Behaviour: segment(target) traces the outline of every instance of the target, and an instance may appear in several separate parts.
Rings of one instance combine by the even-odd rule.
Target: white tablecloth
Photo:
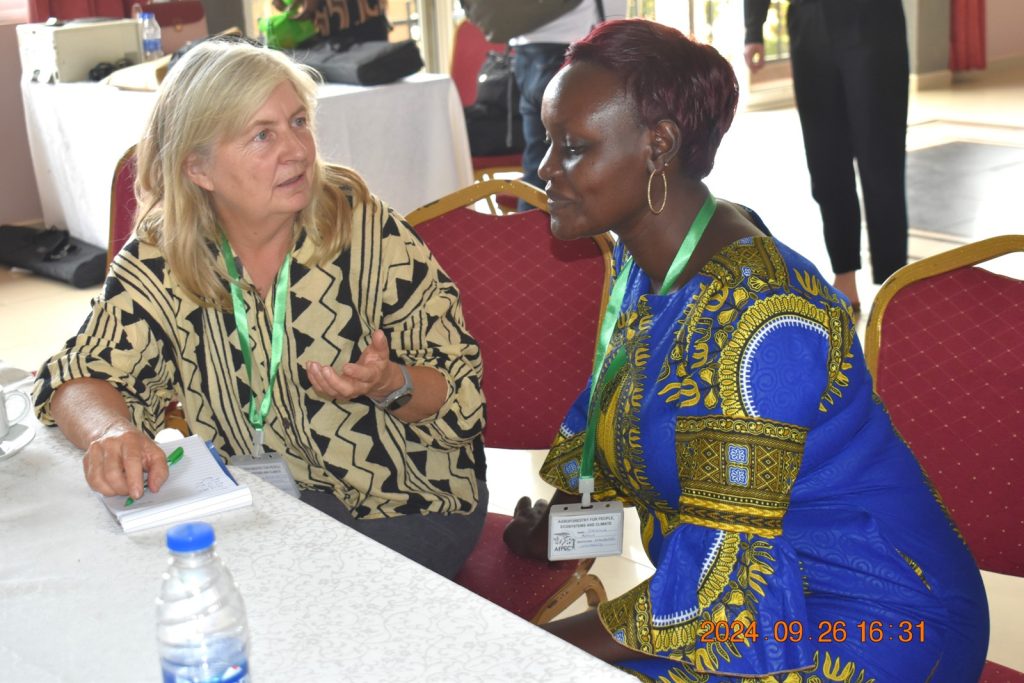
[[[303,681],[609,681],[634,679],[340,524],[242,471],[232,471],[254,490],[254,507],[209,517],[217,533],[217,549],[237,581],[247,607],[251,634],[253,679],[261,683]],[[79,452],[55,430],[37,427],[37,437],[24,451],[0,463],[0,680],[9,683],[159,681],[154,602],[166,560],[163,529],[125,535],[83,480]]]
[[[449,76],[421,73],[395,83],[371,88],[328,83],[320,89],[317,138],[322,158],[355,168],[367,181],[371,190],[403,214],[473,182],[469,147],[460,101]],[[21,81],[32,161],[46,224],[68,229],[74,237],[105,248],[108,242],[111,181],[116,163],[129,147],[138,142],[156,97],[155,93],[123,91],[111,86],[90,83],[44,84]]]

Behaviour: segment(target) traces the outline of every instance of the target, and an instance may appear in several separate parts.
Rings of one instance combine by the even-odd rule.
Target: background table
[[[320,154],[325,160],[355,168],[366,180],[371,190],[403,214],[473,182],[473,175],[465,123],[458,94],[449,76],[421,73],[391,84],[372,87],[325,84],[318,94],[317,137]],[[130,146],[138,142],[156,98],[156,93],[128,91],[93,83],[44,84],[21,81],[31,155],[45,223],[68,229],[73,236],[106,249],[109,231],[111,182],[116,163]]]
[[[431,681],[627,681],[633,678],[344,526],[245,472],[232,471],[253,489],[254,506],[209,517],[217,533],[217,549],[237,581],[248,609],[253,677],[257,682],[408,680]],[[155,602],[167,556],[162,529],[125,535],[82,478],[80,453],[55,430],[36,426],[37,437],[25,450],[0,464],[0,679],[6,683],[65,681],[152,681],[160,679],[155,630]]]

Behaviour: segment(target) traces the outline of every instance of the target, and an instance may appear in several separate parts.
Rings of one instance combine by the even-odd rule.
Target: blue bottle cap
[[[195,552],[208,549],[214,544],[215,536],[213,527],[207,522],[191,522],[171,527],[166,533],[166,547],[173,552]]]

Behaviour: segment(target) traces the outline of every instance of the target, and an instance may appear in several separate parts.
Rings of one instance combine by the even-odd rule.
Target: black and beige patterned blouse
[[[302,487],[331,491],[359,518],[377,518],[425,512],[468,513],[475,508],[484,468],[481,434],[484,418],[479,349],[465,327],[457,289],[410,227],[378,200],[354,206],[351,245],[324,266],[313,266],[313,242],[300,238],[293,250],[283,355],[265,428],[266,449],[285,454],[292,473]],[[156,247],[133,240],[117,255],[102,291],[81,330],[41,370],[35,386],[36,411],[42,423],[53,424],[49,401],[60,384],[78,377],[105,379],[126,397],[134,422],[152,435],[163,426],[163,409],[174,396],[181,400],[190,429],[228,456],[250,452],[253,437],[247,416],[251,394],[232,311],[200,307],[187,298]],[[415,423],[404,423],[363,397],[350,402],[325,400],[314,392],[304,369],[309,360],[336,367],[356,360],[378,327],[386,332],[394,361],[437,368],[448,381],[448,395],[437,416]],[[258,397],[266,381],[271,332],[272,291],[264,301],[251,291],[245,293]]]

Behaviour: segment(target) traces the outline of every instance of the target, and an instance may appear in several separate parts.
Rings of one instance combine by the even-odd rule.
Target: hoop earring
[[[656,215],[660,215],[665,209],[667,202],[667,178],[664,169],[660,171],[652,171],[649,177],[647,187],[647,201],[651,212]],[[663,190],[663,197],[659,208],[655,209],[652,199],[652,186],[655,175],[660,175],[662,180]]]

